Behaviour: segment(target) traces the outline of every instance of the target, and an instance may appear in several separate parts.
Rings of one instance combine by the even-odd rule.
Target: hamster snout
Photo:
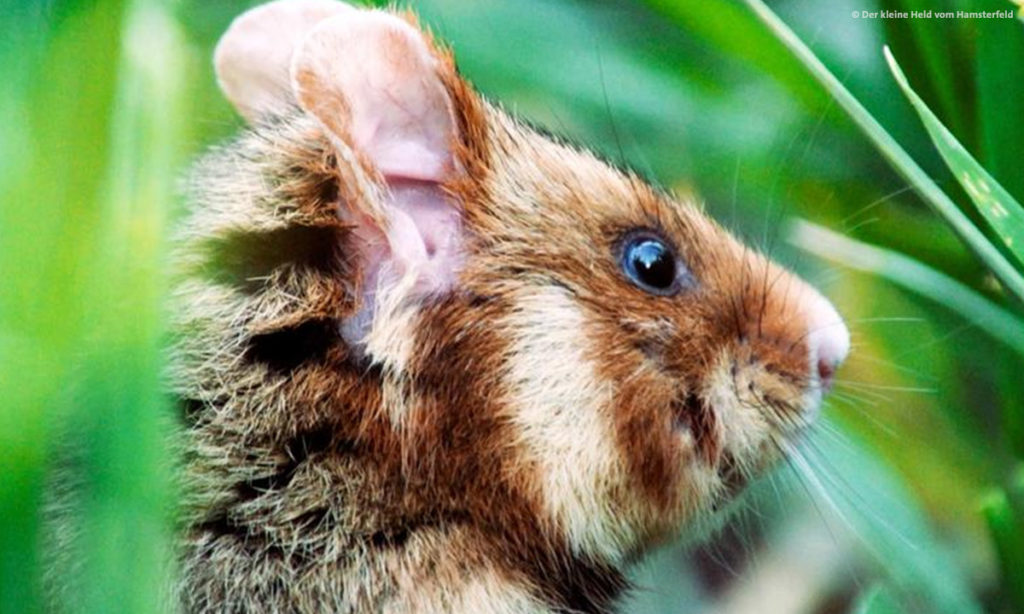
[[[808,342],[812,357],[812,364],[816,364],[819,386],[827,393],[833,385],[835,372],[845,359],[850,349],[850,341],[849,332],[840,315],[828,300],[818,294],[813,301],[809,309],[808,322]]]

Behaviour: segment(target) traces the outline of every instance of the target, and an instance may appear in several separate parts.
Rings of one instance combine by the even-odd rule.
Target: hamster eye
[[[627,237],[622,245],[620,266],[630,281],[642,289],[653,294],[664,296],[675,294],[680,288],[680,269],[674,253],[664,241],[655,235],[647,233]]]

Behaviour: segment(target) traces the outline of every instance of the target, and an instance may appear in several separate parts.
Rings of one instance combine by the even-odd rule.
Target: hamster
[[[691,202],[682,202],[585,151],[538,133],[482,97],[458,74],[452,55],[407,13],[359,9],[331,0],[277,0],[237,17],[214,52],[217,77],[226,97],[249,123],[243,134],[201,157],[188,181],[189,213],[176,239],[174,331],[169,382],[184,411],[184,512],[178,596],[185,611],[536,613],[614,611],[631,564],[657,544],[708,525],[751,478],[772,464],[812,420],[850,344],[841,315],[815,289],[731,236]]]

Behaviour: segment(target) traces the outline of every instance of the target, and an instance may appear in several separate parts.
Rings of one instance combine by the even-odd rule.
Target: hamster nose
[[[819,383],[823,391],[829,391],[834,381],[834,374],[849,352],[850,344],[849,332],[841,317],[829,301],[819,295],[814,298],[810,307],[808,317],[808,340],[811,362],[815,365]]]

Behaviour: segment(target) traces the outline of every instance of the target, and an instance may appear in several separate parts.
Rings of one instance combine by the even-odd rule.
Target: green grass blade
[[[933,142],[942,157],[988,223],[1017,259],[1019,265],[1024,265],[1024,209],[971,155],[939,120],[912,88],[889,48],[885,46],[884,51],[886,60],[897,82],[917,112]]]
[[[796,220],[787,232],[787,241],[803,250],[825,259],[884,278],[902,287],[947,307],[974,324],[980,329],[1024,355],[1024,321],[957,281],[913,259],[901,254],[854,240],[804,220]]]
[[[944,20],[940,23],[930,19],[917,19],[894,20],[893,27],[888,33],[893,46],[900,50],[900,30],[906,31],[911,37],[904,48],[916,49],[916,55],[921,65],[919,74],[927,78],[937,106],[952,127],[959,133],[965,129],[967,114],[965,113],[966,99],[958,89],[956,79],[958,73],[954,58],[958,49],[954,42],[956,30],[961,25],[954,20]],[[894,5],[907,12],[932,10],[935,6],[933,0],[898,0]]]
[[[920,196],[942,216],[966,243],[991,269],[1010,292],[1024,299],[1024,278],[988,239],[879,123],[778,16],[760,0],[744,0],[748,5],[804,65],[835,99],[893,167],[915,190]]]
[[[1020,509],[1015,507],[1005,491],[1001,489],[995,489],[984,497],[981,504],[982,512],[987,522],[991,536],[996,548],[1003,577],[1002,584],[1009,593],[1008,597],[1015,603],[1014,611],[1024,610],[1024,518]]]
[[[1024,130],[1024,61],[1024,32],[1019,21],[997,19],[971,22],[984,23],[974,38],[976,54],[973,60],[977,97],[977,111],[981,140],[979,161],[1018,201],[1024,200],[1024,175],[1021,171],[1021,147]],[[1005,0],[973,0],[972,9],[983,10],[1006,9]],[[957,134],[956,125],[950,125],[951,129]]]
[[[862,592],[851,609],[852,614],[899,614],[900,610],[892,601],[891,597],[887,594],[884,588],[880,584],[875,584]]]
[[[798,99],[810,106],[820,104],[819,93],[787,54],[785,50],[746,13],[741,6],[729,0],[707,0],[700,2],[680,2],[676,0],[646,0],[646,4],[684,28],[689,33],[707,41],[722,53],[738,57],[771,74]]]

